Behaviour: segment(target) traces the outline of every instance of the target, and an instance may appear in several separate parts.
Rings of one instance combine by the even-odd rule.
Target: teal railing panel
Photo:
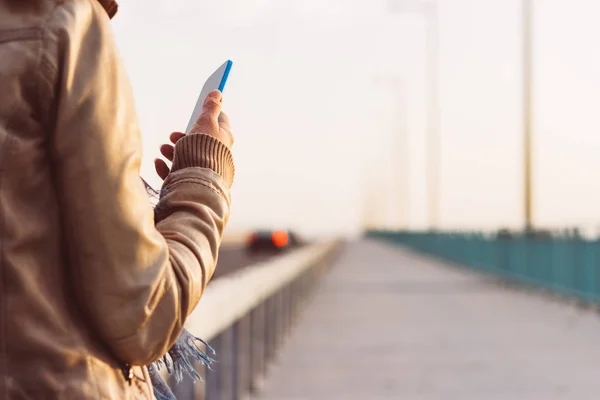
[[[548,235],[502,234],[446,232],[369,231],[366,236],[410,248],[469,268],[557,291],[563,294],[594,302],[600,302],[600,240],[590,240],[575,236]]]

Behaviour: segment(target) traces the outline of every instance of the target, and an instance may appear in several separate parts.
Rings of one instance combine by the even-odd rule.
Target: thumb
[[[222,95],[220,91],[214,90],[209,93],[206,98],[203,104],[203,110],[202,115],[205,115],[205,118],[209,119],[216,122],[221,111],[222,107]]]
[[[203,104],[203,110],[194,125],[190,133],[202,133],[214,136],[218,134],[219,127],[218,122],[218,117],[221,112],[221,108],[222,96],[220,91],[216,90],[209,93]]]

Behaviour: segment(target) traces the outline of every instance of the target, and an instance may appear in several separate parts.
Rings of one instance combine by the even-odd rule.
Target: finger
[[[164,144],[160,147],[160,151],[162,155],[170,161],[173,161],[174,155],[174,146],[166,144]]]
[[[227,131],[227,132],[231,132],[230,121],[228,116],[223,112],[222,111],[219,115],[218,120],[220,127]]]
[[[167,165],[163,160],[159,159],[154,159],[155,169],[157,173],[162,180],[166,179],[170,172],[170,171]]]
[[[222,103],[223,99],[222,92],[217,89],[216,89],[212,91],[207,95],[207,98],[212,98],[216,99],[219,103]]]
[[[180,132],[173,132],[170,136],[170,141],[174,144],[178,143],[176,142],[178,141],[185,136],[185,134]]]
[[[221,112],[222,99],[222,95],[220,91],[216,90],[209,93],[205,100],[203,104],[203,110],[202,114],[208,115],[213,121],[217,121],[218,116]]]
[[[211,133],[218,125],[218,117],[221,112],[221,105],[222,97],[220,91],[211,91],[203,103],[203,110],[196,123],[197,127],[201,132],[204,130],[208,130],[208,132],[202,132],[205,133]]]

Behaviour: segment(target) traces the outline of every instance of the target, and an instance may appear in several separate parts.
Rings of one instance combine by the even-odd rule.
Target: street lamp
[[[523,152],[524,172],[524,208],[525,230],[528,234],[534,229],[533,224],[533,197],[532,188],[533,184],[532,135],[532,121],[533,101],[532,97],[533,55],[532,56],[533,46],[533,0],[523,0],[522,20],[523,52],[523,120],[524,148]]]
[[[439,188],[440,160],[440,137],[439,133],[440,127],[439,78],[439,15],[438,4],[436,0],[420,1],[389,0],[389,9],[391,13],[416,13],[424,16],[428,19],[427,30],[427,73],[428,77],[427,98],[427,164],[428,199],[429,230],[434,230],[438,228],[439,218],[439,202],[440,192]]]
[[[410,163],[409,164],[408,140],[404,116],[406,112],[405,90],[403,80],[395,76],[379,75],[374,78],[374,83],[378,86],[392,89],[394,100],[395,115],[393,138],[395,139],[392,143],[392,157],[398,159],[401,164],[397,165],[393,169],[394,173],[394,177],[396,201],[392,202],[396,219],[394,228],[409,228],[409,217],[410,189],[408,172]],[[404,191],[405,196],[401,196]]]

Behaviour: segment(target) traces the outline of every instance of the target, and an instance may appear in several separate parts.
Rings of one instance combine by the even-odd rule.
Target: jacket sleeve
[[[131,90],[116,50],[108,18],[95,0],[72,0],[57,7],[47,27],[46,56],[52,66],[54,87],[52,119],[54,128],[48,141],[55,171],[57,193],[64,228],[65,248],[69,258],[69,276],[78,303],[92,330],[119,360],[135,365],[149,364],[166,353],[179,335],[187,317],[197,304],[206,285],[213,274],[223,231],[228,219],[230,206],[229,189],[233,176],[233,164],[229,150],[220,142],[207,135],[194,135],[184,138],[177,144],[173,171],[165,182],[155,225],[154,213],[140,177],[141,143]]]

